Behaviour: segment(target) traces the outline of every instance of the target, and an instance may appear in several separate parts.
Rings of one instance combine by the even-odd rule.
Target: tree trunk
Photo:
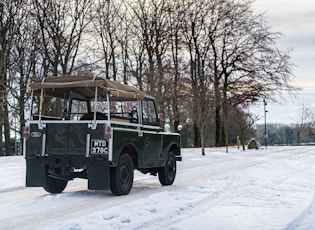
[[[202,154],[204,157],[205,153],[205,130],[203,127],[200,132],[201,146]]]
[[[0,120],[0,156],[3,156],[4,154],[2,150],[2,149],[3,141],[2,143],[3,137],[3,121],[1,117]],[[0,107],[0,114],[3,114],[3,112],[1,108],[1,105]]]
[[[221,145],[221,131],[222,127],[221,126],[221,121],[220,108],[217,104],[215,111],[215,145],[216,147],[220,147]]]
[[[5,101],[3,107],[4,107],[3,120],[4,129],[5,145],[5,155],[10,156],[12,153],[10,138],[10,127],[9,118],[8,109],[7,100],[5,97],[4,100]]]
[[[300,132],[298,130],[297,135],[297,144],[299,147],[300,143]]]
[[[200,131],[197,125],[195,123],[194,126],[194,147],[201,147],[200,132]]]

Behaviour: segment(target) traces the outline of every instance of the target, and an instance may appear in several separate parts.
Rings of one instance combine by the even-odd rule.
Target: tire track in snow
[[[313,175],[307,177],[307,179],[312,188],[313,192],[313,196],[312,200],[307,207],[304,212],[303,212],[290,223],[288,225],[285,229],[291,230],[302,229],[300,230],[308,229],[312,229],[313,226],[309,226],[309,222],[310,223],[314,222],[315,218],[315,173],[311,174]],[[307,170],[315,172],[315,156],[312,161],[308,164],[312,165],[308,168],[304,169],[304,171],[300,172],[304,175],[306,174],[302,172]],[[309,173],[305,175],[311,175]]]
[[[221,159],[222,155],[217,159],[209,153],[206,157],[197,162],[192,162],[186,161],[178,163],[178,172],[177,177],[173,186],[165,187],[161,187],[157,178],[140,174],[136,174],[134,186],[129,196],[115,197],[108,193],[87,191],[87,185],[86,181],[75,183],[70,182],[64,193],[57,195],[50,195],[46,193],[40,188],[20,188],[16,191],[12,191],[8,190],[1,195],[9,200],[5,205],[7,212],[12,212],[12,217],[0,218],[2,228],[7,229],[14,229],[19,228],[28,229],[41,228],[62,220],[75,218],[99,211],[103,211],[116,206],[128,203],[152,196],[160,196],[161,193],[165,192],[176,198],[176,194],[181,193],[186,191],[187,187],[205,183],[211,183],[212,179],[219,177],[222,181],[221,187],[210,191],[205,191],[206,186],[201,185],[197,188],[196,192],[204,189],[204,198],[191,201],[188,196],[195,194],[188,191],[186,205],[177,207],[176,203],[174,208],[178,214],[189,212],[193,207],[203,203],[204,200],[212,199],[217,201],[224,198],[224,191],[229,189],[233,184],[233,178],[224,175],[229,174],[267,162],[280,160],[304,154],[312,150],[303,150],[296,148],[288,153],[280,152],[273,154],[266,151],[254,152],[244,152],[244,157],[238,154],[234,157],[232,152]],[[152,219],[152,223],[161,221]],[[166,220],[170,214],[165,213]],[[154,209],[151,207],[150,209],[154,215]],[[184,150],[183,155],[187,152],[190,150]],[[45,207],[41,206],[44,201]],[[176,216],[173,215],[173,222]],[[236,163],[231,164],[232,161]]]

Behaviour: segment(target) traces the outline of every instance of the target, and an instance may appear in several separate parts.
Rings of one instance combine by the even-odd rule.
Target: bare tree
[[[140,61],[140,57],[143,62],[141,64],[137,62],[137,65],[142,72],[140,76],[142,77],[141,84],[142,88],[150,94],[155,96],[156,98],[158,108],[164,116],[166,110],[167,110],[165,102],[170,98],[165,97],[169,89],[169,85],[167,85],[168,80],[166,78],[166,69],[170,70],[168,55],[170,45],[169,40],[170,33],[169,26],[169,14],[171,6],[171,2],[166,0],[151,0],[145,1],[137,0],[129,4],[133,17],[133,27],[138,35],[136,44],[139,44],[138,55],[135,60]]]
[[[38,29],[31,13],[31,6],[24,0],[24,4],[20,6],[23,11],[20,20],[15,21],[17,28],[11,48],[10,62],[12,63],[10,70],[9,79],[11,100],[9,101],[10,111],[12,111],[11,117],[13,128],[11,124],[11,129],[14,129],[15,133],[18,133],[21,138],[23,137],[23,128],[25,125],[25,112],[27,104],[27,84],[29,83],[30,79],[35,77],[39,68],[37,64],[38,61],[39,45]]]
[[[166,25],[168,29],[168,48],[166,52],[166,59],[164,75],[165,75],[163,82],[164,87],[164,91],[165,111],[165,116],[169,118],[173,121],[174,131],[176,128],[179,124],[180,115],[180,104],[182,103],[184,94],[182,94],[183,85],[182,76],[182,71],[180,63],[183,62],[183,58],[181,57],[183,42],[181,38],[181,22],[180,18],[185,9],[181,3],[182,2],[178,1],[170,1],[165,8],[165,10],[167,13],[167,18]]]
[[[130,5],[130,1],[124,1],[124,5],[121,12],[120,19],[121,21],[119,42],[121,47],[123,68],[123,78],[125,83],[129,80],[135,79],[136,83],[141,90],[144,90],[145,79],[146,67],[146,60],[145,49],[143,39],[143,35],[141,32],[143,27],[140,18],[140,12],[134,11],[137,9],[137,5]],[[135,17],[138,20],[134,20]]]
[[[205,156],[205,144],[206,128],[209,122],[208,122],[210,117],[211,119],[211,114],[213,114],[213,107],[214,109],[213,103],[212,96],[207,94],[202,93],[198,94],[198,96],[203,98],[198,98],[196,94],[194,100],[199,103],[196,107],[194,103],[191,103],[189,111],[194,111],[194,113],[192,113],[192,117],[194,121],[194,125],[198,126],[197,127],[200,132],[200,140],[201,154]]]
[[[228,125],[231,129],[235,130],[238,134],[239,135],[243,150],[245,151],[245,145],[246,135],[254,135],[254,127],[255,123],[259,120],[258,116],[250,112],[245,110],[239,106],[234,108],[231,112],[229,116]]]
[[[208,22],[207,20],[212,6],[209,1],[200,0],[196,1],[189,1],[185,3],[186,8],[183,14],[183,20],[182,24],[183,32],[183,37],[185,48],[189,57],[188,63],[190,79],[192,88],[193,108],[191,111],[193,115],[192,118],[197,118],[201,113],[203,118],[211,108],[203,107],[204,106],[209,105],[207,95],[209,95],[209,72],[207,69],[206,61],[208,57],[210,48],[210,43],[208,38],[206,35],[206,30]],[[201,121],[194,121],[195,146],[200,146],[202,143],[200,136],[202,131],[200,129]]]
[[[211,41],[211,54],[212,58],[209,64],[213,70],[213,74],[211,75],[215,90],[216,107],[217,135],[216,140],[217,144],[224,141],[221,139],[228,136],[220,131],[228,132],[225,126],[228,114],[228,110],[236,105],[229,104],[229,101],[239,104],[255,102],[259,97],[267,96],[271,93],[280,92],[283,90],[289,90],[292,88],[289,84],[291,78],[292,78],[290,58],[287,52],[281,51],[274,45],[280,34],[271,32],[264,19],[263,15],[257,15],[252,12],[251,7],[251,2],[242,2],[222,0],[216,0],[217,5],[212,13],[213,22],[210,26],[208,37]]]
[[[298,106],[295,121],[294,119],[295,123],[294,129],[296,134],[297,141],[297,145],[301,144],[300,143],[300,138],[302,133],[313,129],[311,128],[314,122],[314,111],[309,102],[301,101]]]
[[[71,74],[74,68],[76,59],[79,54],[80,42],[81,42],[83,33],[93,17],[93,0],[55,0],[47,1],[33,0],[32,4],[34,5],[34,13],[37,17],[37,21],[39,25],[41,33],[41,42],[43,46],[42,63],[44,67],[43,76],[56,75],[54,76]]]
[[[4,128],[5,150],[5,155],[11,155],[10,130],[11,129],[10,125],[9,110],[8,99],[10,90],[9,77],[9,73],[12,67],[12,62],[10,62],[12,47],[14,41],[14,37],[23,16],[23,1],[9,1],[5,0],[0,2],[0,112],[1,116],[0,121],[0,147],[2,144],[2,127]],[[3,150],[1,146],[0,152]]]
[[[130,28],[132,25],[131,20],[132,19],[127,17],[128,11],[126,4],[122,4],[119,17],[120,17],[120,23],[119,25],[120,35],[118,39],[118,42],[120,46],[121,52],[121,62],[122,76],[124,84],[128,84],[128,81],[130,81],[132,76],[129,66],[128,66],[130,62],[130,45],[129,40],[131,36]]]
[[[100,38],[102,54],[104,62],[105,75],[107,79],[117,80],[117,70],[118,72],[117,60],[118,36],[122,36],[118,33],[119,26],[122,22],[120,16],[120,9],[122,4],[120,1],[116,1],[98,0],[97,3],[97,8],[94,26]]]

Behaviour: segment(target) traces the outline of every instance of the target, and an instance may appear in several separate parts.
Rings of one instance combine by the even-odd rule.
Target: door
[[[162,158],[162,136],[159,132],[149,131],[144,131],[143,133],[143,137],[144,143],[143,141],[144,151],[144,157],[143,155],[144,160],[144,164],[145,168],[159,167],[163,162],[161,162]]]

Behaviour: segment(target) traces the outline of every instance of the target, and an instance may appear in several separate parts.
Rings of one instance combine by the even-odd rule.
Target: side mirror
[[[178,125],[177,127],[177,131],[180,131],[178,132],[182,131],[183,127],[182,125]]]

